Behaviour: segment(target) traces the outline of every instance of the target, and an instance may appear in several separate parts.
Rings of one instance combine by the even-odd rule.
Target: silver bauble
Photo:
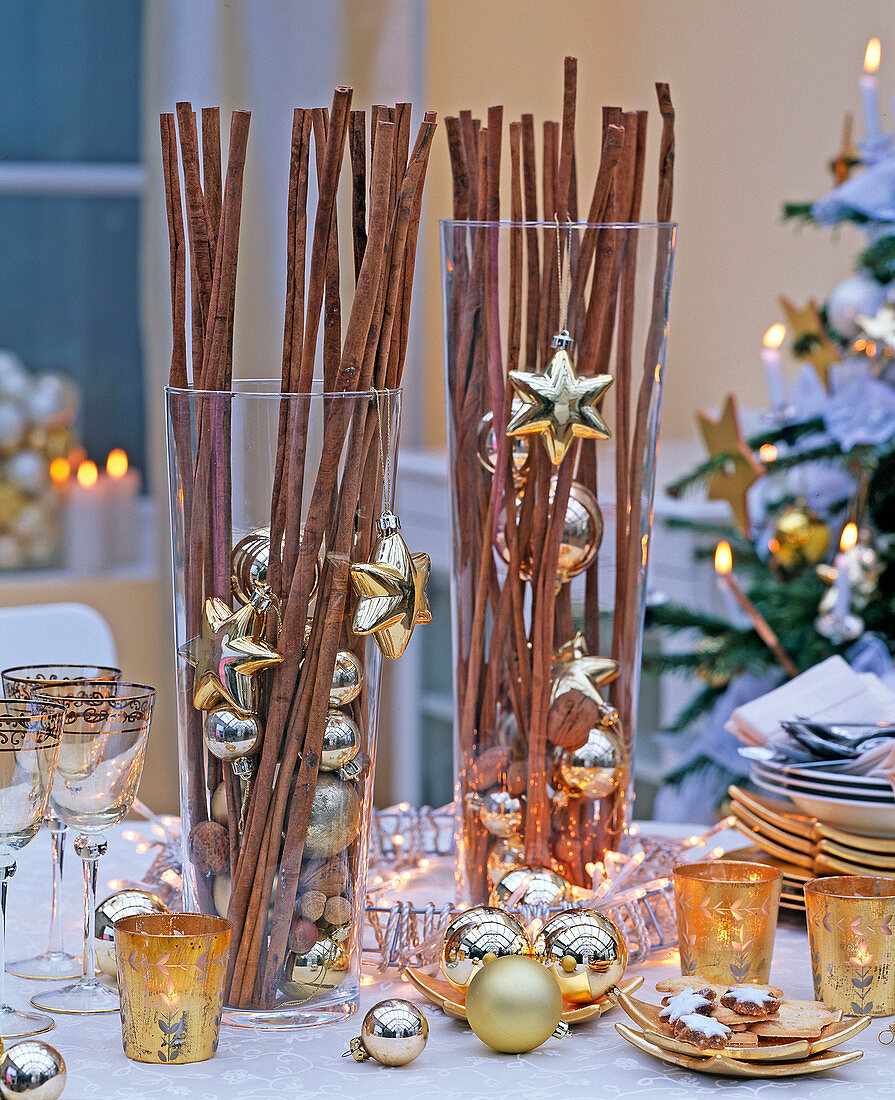
[[[6,463],[4,472],[6,477],[18,485],[23,491],[32,496],[39,494],[46,487],[48,480],[48,465],[43,456],[32,450],[21,450],[9,458]]]
[[[341,650],[337,652],[329,701],[329,705],[334,708],[343,707],[354,701],[361,692],[364,678],[363,670],[359,660],[351,651]]]
[[[586,798],[594,800],[610,794],[617,788],[622,778],[623,748],[610,728],[592,728],[589,733],[587,741],[580,747],[559,752],[557,766],[558,779],[563,789]]]
[[[288,998],[301,1002],[307,1001],[318,995],[336,988],[346,978],[349,968],[349,955],[342,940],[331,936],[318,940],[307,953],[287,952],[279,988]]]
[[[460,913],[452,919],[444,933],[440,965],[445,978],[458,989],[466,988],[477,971],[488,961],[508,955],[531,955],[531,946],[524,928],[515,916],[503,910],[489,906],[476,906]]]
[[[3,399],[0,403],[0,455],[11,455],[17,451],[24,433],[26,424],[26,417],[19,403]]]
[[[332,709],[327,712],[319,767],[321,771],[335,771],[349,763],[359,752],[361,745],[361,736],[359,728],[349,715],[340,710]]]
[[[354,786],[329,773],[319,773],[313,797],[304,849],[305,855],[323,857],[335,855],[345,850],[354,840],[360,828],[361,810],[360,800]]]
[[[496,791],[483,796],[479,802],[479,818],[486,830],[494,836],[505,838],[517,837],[521,834],[523,818],[523,804],[520,798],[516,798],[505,791]]]
[[[351,1040],[350,1051],[356,1061],[364,1061],[371,1057],[382,1065],[393,1067],[406,1065],[416,1059],[424,1050],[428,1039],[428,1022],[425,1016],[415,1004],[400,998],[391,998],[377,1003],[367,1012],[361,1027],[361,1035]]]
[[[65,1062],[58,1050],[48,1043],[33,1038],[16,1044],[4,1051],[0,1060],[0,1096],[5,1100],[57,1100],[65,1086],[67,1076]]]
[[[508,907],[511,903],[515,906],[522,905],[537,905],[554,906],[571,899],[571,885],[562,876],[548,868],[540,867],[521,867],[508,873],[490,892],[489,905],[500,907]]]
[[[68,426],[74,422],[78,409],[78,400],[77,391],[70,380],[60,375],[46,374],[37,379],[27,399],[27,408],[31,420],[42,427],[51,428]]]
[[[856,317],[860,315],[872,317],[876,314],[886,297],[887,287],[881,284],[865,272],[858,272],[835,286],[827,297],[826,306],[827,317],[832,328],[845,339],[849,340],[857,336],[859,331]]]
[[[559,984],[565,1000],[580,1003],[591,1003],[622,979],[627,963],[627,949],[624,939],[615,924],[602,914],[590,909],[580,908],[567,910],[551,917],[542,927],[534,945],[535,954],[553,973]]]
[[[232,761],[242,759],[252,754],[258,745],[261,734],[259,722],[254,716],[241,716],[226,708],[206,712],[204,716],[203,728],[205,743],[210,753],[221,760]]]
[[[104,973],[113,979],[117,979],[117,970],[114,934],[114,922],[125,917],[156,913],[168,913],[169,909],[164,901],[151,892],[135,888],[128,888],[114,892],[98,904],[95,910],[94,944],[97,964]]]

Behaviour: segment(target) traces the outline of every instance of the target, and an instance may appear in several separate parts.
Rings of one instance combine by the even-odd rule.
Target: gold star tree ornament
[[[600,706],[606,705],[599,688],[613,681],[619,675],[619,663],[611,658],[588,656],[583,635],[579,631],[571,640],[567,642],[557,651],[553,661],[553,674],[554,678],[550,700],[551,704],[561,696],[571,691],[577,691]]]
[[[544,375],[520,371],[510,371],[508,377],[522,404],[511,418],[506,430],[507,436],[540,435],[553,466],[560,465],[575,437],[605,440],[612,434],[595,406],[615,379],[610,375],[578,376],[567,351],[573,341],[564,333],[554,338],[555,352]]]
[[[263,640],[265,613],[269,605],[268,597],[260,590],[251,602],[241,605],[235,612],[223,601],[215,596],[205,600],[200,634],[180,648],[180,655],[195,668],[193,701],[196,708],[207,711],[226,705],[243,717],[256,713],[259,700],[258,674],[283,661],[283,655]]]
[[[766,473],[764,466],[754,455],[743,438],[739,424],[736,403],[733,395],[728,395],[719,420],[714,420],[704,413],[697,413],[697,421],[710,457],[724,456],[724,466],[708,478],[707,495],[712,500],[726,500],[732,509],[737,526],[747,539],[750,534],[751,526],[747,502],[747,492],[750,486]]]
[[[384,656],[395,660],[404,653],[416,625],[424,625],[432,620],[426,592],[431,566],[429,555],[422,553],[410,553],[400,533],[400,520],[390,512],[384,512],[379,521],[380,536],[377,541],[372,562],[352,564],[350,568],[351,584],[359,598],[354,612],[352,628],[356,635],[372,635]]]
[[[795,355],[813,365],[826,389],[830,389],[829,373],[832,366],[840,361],[840,355],[835,345],[826,332],[817,304],[812,300],[801,308],[785,297],[780,297],[780,304],[787,318],[787,324],[792,335]]]

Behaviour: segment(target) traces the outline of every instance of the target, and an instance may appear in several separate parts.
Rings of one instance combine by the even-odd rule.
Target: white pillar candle
[[[107,494],[104,477],[100,476],[95,463],[85,460],[78,467],[75,478],[69,486],[65,506],[66,563],[70,571],[83,574],[102,572],[108,565],[108,543],[106,519]]]
[[[851,611],[851,579],[849,575],[849,551],[856,545],[858,534],[856,523],[848,523],[843,530],[840,542],[840,550],[835,559],[834,564],[836,570],[835,589],[836,598],[833,610],[833,615],[835,622],[841,624],[845,622]]]
[[[108,496],[107,517],[109,532],[110,561],[113,566],[133,565],[139,559],[139,529],[137,505],[140,487],[140,474],[129,466],[127,455],[123,450],[117,449],[109,453],[106,465],[106,485]]]
[[[872,143],[878,141],[881,135],[877,83],[877,71],[879,66],[881,53],[879,38],[870,38],[865,52],[864,65],[864,71],[859,80],[863,112],[865,132],[865,142]]]
[[[783,375],[781,346],[785,338],[786,332],[785,326],[779,322],[769,328],[763,338],[761,356],[765,374],[769,401],[772,411],[779,412],[786,408],[786,390]]]

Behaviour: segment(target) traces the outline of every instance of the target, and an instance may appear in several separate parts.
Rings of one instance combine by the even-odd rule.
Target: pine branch
[[[707,613],[672,603],[666,603],[648,608],[649,625],[661,627],[672,633],[684,630],[698,630],[708,635],[725,634],[735,629],[730,622]]]
[[[866,270],[881,284],[885,285],[895,279],[895,235],[889,235],[880,238],[868,247],[858,258],[858,267]]]
[[[784,221],[791,220],[799,221],[806,224],[818,224],[813,214],[813,203],[799,203],[789,202],[784,204],[782,216]]]

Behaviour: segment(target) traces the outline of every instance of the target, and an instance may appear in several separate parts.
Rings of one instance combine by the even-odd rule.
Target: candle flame
[[[79,464],[76,475],[78,483],[85,488],[89,488],[96,484],[98,477],[98,469],[95,463],[89,460],[85,460]]]
[[[840,541],[840,551],[846,551],[852,549],[856,544],[858,540],[858,530],[857,526],[854,522],[850,522],[844,527]]]
[[[108,476],[116,480],[124,477],[127,472],[129,463],[126,452],[120,448],[116,448],[109,453],[106,464],[106,471]]]
[[[759,450],[759,456],[762,461],[767,464],[776,461],[778,453],[777,448],[772,444],[768,443],[762,445]]]
[[[717,573],[723,575],[729,574],[732,570],[733,563],[730,543],[723,541],[717,545],[714,557],[714,566]]]
[[[863,71],[868,74],[872,74],[876,73],[880,65],[881,51],[880,39],[873,37],[868,42],[865,53]]]
[[[70,463],[63,457],[57,457],[51,463],[49,469],[49,476],[54,483],[60,484],[66,481],[70,475],[71,471]]]
[[[765,333],[762,342],[764,348],[773,350],[779,348],[782,344],[786,335],[786,328],[784,324],[778,322],[772,325]]]

